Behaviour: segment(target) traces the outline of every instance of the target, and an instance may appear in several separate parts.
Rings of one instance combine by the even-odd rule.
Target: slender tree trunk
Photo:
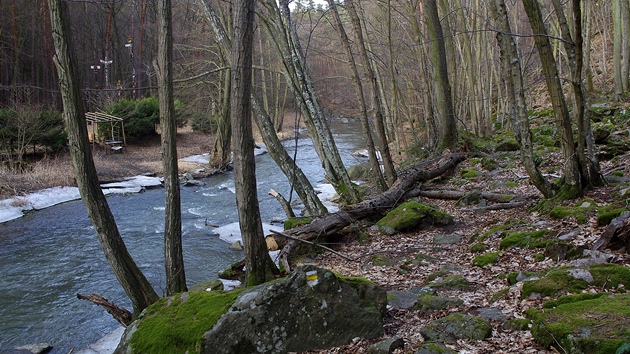
[[[624,38],[623,35],[623,21],[621,12],[622,8],[622,2],[627,0],[613,0],[613,54],[613,77],[614,91],[613,93],[615,101],[621,101],[623,96],[624,88],[623,84],[624,82],[622,70],[622,51]]]
[[[230,162],[231,158],[231,126],[230,115],[231,75],[231,70],[229,69],[223,73],[223,82],[222,95],[221,112],[219,113],[216,134],[210,161],[210,166],[221,171],[226,169]]]
[[[172,61],[173,42],[172,31],[172,9],[171,0],[158,0],[158,52],[156,69],[158,86],[161,134],[162,158],[165,193],[165,215],[164,248],[166,283],[167,296],[187,291],[183,254],[182,246],[181,213],[181,202],[176,143],[176,133],[177,129],[174,108]]]
[[[373,174],[373,180],[377,187],[382,191],[387,190],[387,184],[381,172],[379,161],[377,157],[376,151],[369,122],[367,106],[360,77],[349,40],[340,17],[334,0],[327,0],[335,22],[335,27],[340,37],[343,46],[346,52],[348,59],[348,63],[352,71],[352,79],[356,90],[361,112],[361,120],[363,132],[366,138],[366,142],[370,166]]]
[[[54,61],[57,68],[64,109],[64,114],[69,143],[69,149],[75,171],[76,180],[82,198],[95,229],[102,248],[114,274],[130,299],[136,316],[148,306],[158,300],[158,296],[144,275],[137,266],[128,252],[99,184],[90,146],[87,136],[87,128],[85,118],[85,110],[81,93],[81,86],[75,71],[78,66],[70,45],[71,41],[70,36],[67,10],[62,0],[48,0],[53,38],[56,50]]]
[[[252,95],[252,105],[255,112],[255,119],[258,127],[262,135],[263,140],[266,145],[271,156],[295,188],[296,192],[304,204],[306,213],[313,215],[326,213],[327,209],[318,197],[308,179],[291,158],[280,141],[276,133],[276,128],[263,104],[258,101],[255,95]],[[232,37],[225,28],[212,4],[206,0],[200,0],[205,10],[206,17],[211,24],[215,33],[219,41],[221,52],[227,53],[232,50]],[[230,77],[229,70],[227,76],[225,83],[225,95],[226,99],[223,104],[224,110],[222,116],[229,118],[230,106]],[[231,125],[228,118],[219,128],[219,133],[224,134],[229,139],[222,139],[217,138],[216,143],[220,142],[224,145],[226,140],[229,144],[230,140]],[[225,151],[228,164],[231,150],[229,145],[221,147],[221,151]],[[223,130],[222,127],[230,129]],[[215,144],[215,152],[217,148]]]
[[[423,1],[427,25],[431,42],[431,53],[434,70],[436,90],[437,107],[441,117],[439,128],[439,148],[444,149],[454,147],[457,142],[457,128],[453,104],[450,82],[449,82],[445,43],[442,28],[439,17],[436,0],[425,0]]]
[[[564,188],[563,198],[572,198],[582,193],[582,187],[578,161],[571,128],[571,119],[565,99],[550,41],[545,28],[541,12],[537,0],[522,0],[526,12],[529,19],[532,30],[535,36],[534,40],[539,53],[542,67],[545,76],[547,88],[549,93],[556,118],[556,122],[564,158]]]
[[[255,115],[255,119],[269,153],[272,158],[287,177],[304,205],[305,209],[307,215],[319,215],[327,213],[328,211],[316,194],[308,178],[289,155],[275,132],[274,126],[272,120],[267,112],[258,100],[255,95],[252,95],[252,102]]]
[[[343,163],[322,109],[311,77],[306,65],[303,51],[301,47],[295,26],[291,18],[288,0],[280,0],[280,7],[275,1],[267,0],[264,4],[271,18],[266,19],[261,16],[262,23],[269,32],[282,58],[284,67],[284,73],[290,88],[297,100],[304,117],[314,148],[320,159],[326,174],[326,178],[333,186],[344,202],[349,203],[360,200],[360,196],[350,179]]]
[[[498,32],[497,39],[501,52],[501,56],[502,68],[504,72],[510,103],[510,114],[513,120],[514,130],[520,145],[521,158],[530,178],[531,181],[546,198],[554,196],[554,190],[551,185],[542,175],[534,162],[533,151],[532,137],[530,129],[524,92],[524,88],[520,61],[516,44],[511,36],[512,30],[511,30],[504,0],[491,0],[489,6],[494,17]]]
[[[353,25],[356,45],[365,75],[368,80],[368,88],[371,95],[372,105],[372,123],[376,133],[378,149],[380,150],[382,163],[384,168],[384,174],[389,186],[396,180],[396,174],[390,152],[385,126],[384,110],[382,106],[382,100],[379,91],[378,77],[372,66],[372,60],[369,58],[366,47],[366,41],[357,8],[353,0],[346,0],[346,9]]]
[[[232,67],[232,91],[231,98],[232,135],[234,158],[234,173],[236,200],[238,210],[240,227],[245,252],[246,286],[251,286],[263,283],[271,279],[277,270],[267,251],[260,215],[259,204],[257,195],[251,110],[253,33],[254,33],[254,10],[255,0],[242,0],[235,3],[235,25],[233,34],[231,63]]]
[[[565,15],[559,0],[551,0],[558,20],[571,74],[571,89],[574,99],[574,118],[577,124],[578,131],[577,140],[577,155],[581,176],[583,186],[588,186],[599,185],[603,182],[595,156],[595,145],[587,107],[587,99],[584,93],[583,76],[583,51],[582,18],[581,5],[579,0],[572,0],[573,30],[572,35],[568,20]]]

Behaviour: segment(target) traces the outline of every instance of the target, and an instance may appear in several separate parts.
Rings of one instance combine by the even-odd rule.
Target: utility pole
[[[104,60],[102,59],[99,61],[104,65],[105,81],[105,88],[107,89],[110,87],[109,82],[109,77],[108,66],[114,61],[108,59],[107,55],[106,55]]]

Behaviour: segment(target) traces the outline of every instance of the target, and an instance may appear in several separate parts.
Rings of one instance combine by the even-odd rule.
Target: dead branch
[[[295,215],[288,201],[279,193],[273,189],[269,189],[271,190],[267,193],[270,195],[274,197],[281,205],[284,211],[288,218],[292,218],[296,216]]]
[[[289,239],[304,243],[305,243],[319,247],[332,253],[346,260],[351,261],[355,261],[355,259],[350,258],[326,246],[319,244],[313,242],[288,235],[284,233],[273,230],[269,230],[273,233]]]
[[[120,323],[125,327],[126,327],[132,323],[133,317],[131,312],[125,309],[118,306],[104,297],[96,294],[92,294],[88,296],[80,294],[77,294],[77,298],[80,299],[89,301],[104,308]]]
[[[509,203],[502,203],[481,207],[468,208],[460,209],[463,211],[477,211],[496,210],[500,210],[517,208],[526,205],[526,202],[513,202]]]

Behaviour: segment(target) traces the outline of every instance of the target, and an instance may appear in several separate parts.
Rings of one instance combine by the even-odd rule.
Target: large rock
[[[534,321],[531,332],[535,339],[545,348],[554,347],[564,353],[573,354],[591,353],[595,354],[616,353],[625,353],[630,346],[630,295],[594,294],[588,293],[564,297],[550,304],[556,306],[549,308],[549,303],[544,304],[545,310],[529,309],[526,314]]]
[[[282,353],[292,351],[304,351],[312,349],[322,349],[345,344],[355,337],[376,338],[383,334],[383,317],[387,300],[385,291],[373,284],[364,280],[338,278],[330,271],[310,266],[304,266],[295,271],[289,278],[245,290],[229,310],[210,331],[204,334],[204,352],[216,354],[227,353]]]
[[[482,340],[492,336],[492,328],[488,321],[471,315],[459,313],[453,313],[445,317],[436,320],[419,330],[425,341],[454,342],[460,339],[477,340]]]
[[[453,224],[453,217],[445,212],[440,211],[437,207],[415,201],[411,201],[402,204],[391,211],[384,217],[375,224],[380,228],[390,228],[399,232],[409,231],[417,229],[424,228],[431,226],[443,226]]]

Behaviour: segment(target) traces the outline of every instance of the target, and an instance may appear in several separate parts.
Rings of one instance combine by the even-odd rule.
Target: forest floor
[[[485,210],[470,206],[458,206],[456,200],[440,200],[420,197],[418,201],[436,206],[454,217],[454,224],[444,227],[432,227],[418,231],[388,235],[366,229],[362,235],[350,232],[343,241],[333,246],[335,250],[355,261],[347,261],[327,251],[312,258],[316,264],[347,276],[363,276],[390,291],[407,291],[423,287],[441,277],[460,274],[469,282],[466,288],[438,290],[438,296],[459,298],[463,301],[461,305],[432,312],[388,307],[385,323],[385,337],[377,340],[357,340],[349,345],[312,353],[366,353],[372,344],[385,338],[398,337],[405,339],[405,348],[396,349],[393,353],[414,353],[424,341],[419,329],[435,320],[455,311],[477,315],[483,310],[490,308],[500,310],[504,317],[490,322],[493,328],[492,337],[482,341],[460,340],[447,346],[459,353],[559,353],[554,349],[548,350],[537,344],[529,330],[510,330],[501,325],[508,319],[525,319],[525,311],[530,308],[540,309],[548,298],[532,297],[521,298],[522,281],[512,286],[508,283],[507,275],[512,272],[544,272],[554,267],[570,264],[571,260],[558,260],[546,255],[545,249],[527,247],[500,249],[499,244],[507,231],[514,229],[521,231],[548,230],[547,237],[554,239],[573,232],[570,243],[575,246],[591,247],[606,228],[597,224],[597,212],[590,212],[584,220],[571,216],[559,220],[532,210],[544,197],[529,183],[524,170],[518,162],[518,153],[511,153],[493,154],[499,167],[490,171],[485,170],[472,158],[459,165],[453,176],[425,184],[424,190],[452,190],[468,192],[475,191],[511,194],[526,202],[522,207],[502,210]],[[609,184],[586,192],[585,198],[590,198],[600,207],[618,202],[620,186]],[[630,176],[630,156],[626,154],[611,161],[602,162],[602,173],[606,174],[613,170],[622,171],[624,176]],[[498,261],[481,267],[473,264],[473,259],[485,252],[499,252]],[[547,174],[557,170],[560,156],[556,152],[540,166]],[[628,254],[613,253],[613,263],[630,264]],[[484,252],[472,252],[470,246],[481,243],[486,247]],[[477,176],[465,178],[460,173],[472,170],[479,171]],[[575,201],[567,201],[564,205],[575,205]],[[585,290],[592,292],[603,290],[593,288]]]

